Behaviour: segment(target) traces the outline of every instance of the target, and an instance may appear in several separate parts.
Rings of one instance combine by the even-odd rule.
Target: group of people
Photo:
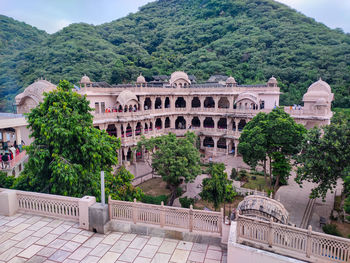
[[[0,159],[1,167],[2,169],[9,168],[10,166],[10,161],[14,159],[15,157],[15,156],[19,155],[21,151],[21,147],[18,146],[15,141],[15,143],[11,146],[9,147],[5,147],[5,151],[4,152],[0,154]]]
[[[297,110],[301,110],[302,108],[302,106],[300,105],[293,104],[295,105],[291,106],[290,105],[290,109]]]

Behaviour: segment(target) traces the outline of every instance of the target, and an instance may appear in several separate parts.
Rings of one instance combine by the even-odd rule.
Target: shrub
[[[7,174],[3,172],[0,172],[0,188],[12,188],[13,184],[14,184],[15,178],[14,176],[7,176]]]
[[[337,230],[337,226],[333,224],[326,224],[326,225],[322,227],[323,231],[327,234],[328,234],[341,237],[342,236],[338,229]]]
[[[251,176],[252,181],[253,180],[256,180],[258,178],[255,176]]]
[[[164,204],[166,204],[168,200],[168,196],[164,195],[155,196],[147,195],[143,195],[143,197],[141,199],[142,202],[145,203],[160,205],[163,200]]]
[[[182,195],[183,191],[184,190],[180,187],[177,187],[176,192],[176,197],[178,197]]]
[[[236,169],[234,168],[232,168],[231,173],[231,179],[233,180],[237,179],[238,173]]]
[[[239,173],[239,180],[242,181],[248,181],[248,175],[247,171],[243,170],[242,169]]]
[[[196,201],[192,198],[188,198],[187,196],[183,198],[179,198],[179,199],[181,206],[181,207],[186,208],[190,208],[190,205],[194,205],[194,201]]]

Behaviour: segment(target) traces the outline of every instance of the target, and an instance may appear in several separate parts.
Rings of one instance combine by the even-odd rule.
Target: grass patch
[[[350,224],[348,223],[335,221],[333,220],[332,219],[331,224],[336,226],[336,228],[341,235],[341,236],[346,238],[350,238]]]
[[[171,191],[170,190],[166,188],[166,182],[163,181],[162,178],[154,178],[152,179],[147,181],[137,186],[140,187],[146,195],[155,196],[165,195],[166,196],[170,195]]]
[[[256,189],[259,191],[263,191],[268,192],[269,188],[268,184],[266,184],[264,176],[259,175],[255,174],[254,175],[250,174],[248,174],[248,182],[244,183],[242,187],[254,190]],[[252,177],[254,177],[256,178],[254,181]],[[267,179],[269,183],[269,178],[267,178]]]

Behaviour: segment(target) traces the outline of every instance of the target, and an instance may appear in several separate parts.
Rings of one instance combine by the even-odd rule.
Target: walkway
[[[37,263],[44,262],[106,262],[161,263],[172,262],[182,263],[186,262],[191,263],[197,262],[212,263],[222,263],[226,262],[227,254],[221,247],[211,245],[180,241],[171,239],[126,233],[114,232],[103,235],[79,229],[75,222],[57,220],[50,218],[17,213],[15,216],[11,217],[0,216],[0,263],[7,262],[11,263],[18,262],[33,262]]]

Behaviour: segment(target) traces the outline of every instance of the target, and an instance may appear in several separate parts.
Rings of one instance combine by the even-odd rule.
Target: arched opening
[[[141,132],[142,126],[140,122],[138,122],[135,130],[135,135],[137,136],[141,135]]]
[[[175,124],[175,128],[178,129],[185,129],[186,127],[186,122],[183,116],[179,116],[176,120]]]
[[[165,128],[170,128],[170,121],[169,117],[166,117],[165,122]]]
[[[170,108],[170,101],[169,97],[166,97],[165,102],[165,108]]]
[[[244,120],[240,120],[239,124],[238,125],[238,130],[241,131],[243,130],[246,124],[246,121]]]
[[[157,97],[155,101],[155,109],[161,109],[162,107],[162,102],[160,97]]]
[[[237,122],[233,121],[232,126],[232,130],[235,131],[236,129],[236,123]]]
[[[149,131],[152,131],[153,130],[153,126],[152,122],[150,122],[149,129]]]
[[[132,135],[132,129],[130,125],[129,123],[126,129],[126,137],[131,137]]]
[[[201,107],[201,103],[198,97],[194,97],[192,100],[191,107],[194,108],[200,108]]]
[[[265,107],[265,101],[260,101],[260,109],[264,109]]]
[[[192,120],[191,124],[193,128],[194,127],[199,128],[200,126],[200,121],[198,117],[194,117]]]
[[[126,104],[124,107],[124,112],[127,112],[128,110],[128,106]]]
[[[220,138],[217,143],[217,148],[223,149],[227,149],[226,140],[225,138]]]
[[[204,128],[214,128],[214,122],[212,118],[210,117],[206,117],[203,124],[204,126]]]
[[[147,97],[144,102],[144,110],[148,110],[152,109],[152,103],[150,98],[148,97]]]
[[[129,147],[127,154],[127,161],[130,161],[131,160],[132,152],[130,148]]]
[[[97,129],[100,130],[100,127],[98,126],[95,126],[93,127]]]
[[[155,123],[155,127],[157,130],[162,129],[162,122],[161,118],[157,118]]]
[[[125,137],[124,130],[124,128],[122,124],[121,126],[121,137]]]
[[[221,129],[227,129],[227,119],[225,118],[220,118],[218,122],[218,128]]]
[[[218,108],[228,109],[229,107],[229,100],[225,97],[221,97],[218,103]]]
[[[213,137],[205,137],[204,141],[203,142],[203,146],[206,147],[212,147],[210,148],[214,147],[214,142],[212,138]]]
[[[122,112],[123,111],[123,107],[120,105],[119,104],[118,111],[118,112]]]
[[[146,133],[144,134],[148,133],[148,125],[149,124],[145,123],[144,133]]]
[[[131,104],[129,107],[129,112],[132,112],[133,110],[133,106]]]
[[[205,101],[204,102],[204,107],[207,108],[215,108],[215,102],[213,98],[211,97],[206,97]]]
[[[178,97],[175,103],[175,108],[186,108],[186,102],[183,97]]]
[[[110,136],[114,136],[117,137],[117,130],[115,125],[113,124],[109,124],[106,131],[107,131],[107,132]]]

